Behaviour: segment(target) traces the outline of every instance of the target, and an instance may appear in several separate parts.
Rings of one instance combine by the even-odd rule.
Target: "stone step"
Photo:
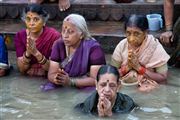
[[[112,53],[115,47],[119,42],[121,40],[124,38],[125,38],[124,28],[124,24],[123,22],[107,21],[91,21],[93,22],[88,21],[88,25],[90,32],[91,33],[93,37],[95,37],[102,46],[103,50],[104,48],[105,53]],[[19,31],[25,27],[22,21],[16,20],[18,21],[7,20],[5,21],[0,21],[0,34],[1,34],[5,35],[6,39],[6,42],[9,50],[15,50],[13,40],[14,35]],[[62,22],[54,21],[50,21],[46,24],[49,26],[53,27],[59,31],[61,31],[61,28]],[[149,32],[154,35],[158,38],[160,34],[163,31],[159,31],[155,32]]]
[[[83,15],[86,19],[88,23],[89,29],[92,35],[99,41],[103,48],[106,53],[112,53],[115,47],[118,43],[121,40],[125,37],[124,30],[123,31],[124,19],[127,17],[131,14],[143,14],[145,15],[151,13],[158,13],[163,15],[163,0],[155,0],[158,1],[153,3],[145,2],[148,0],[135,0],[131,3],[115,3],[114,0],[71,0],[71,8],[64,12],[60,12],[58,8],[57,4],[43,4],[43,5],[48,12],[49,10],[50,15],[50,19],[47,24],[50,26],[55,28],[60,31],[60,27],[62,23],[62,21],[68,14],[73,13],[77,13]],[[20,30],[25,27],[23,23],[20,18],[21,18],[21,13],[24,7],[28,4],[28,0],[1,0],[0,3],[0,34],[2,34],[6,36],[6,40],[8,47],[8,49],[14,50],[13,38],[16,32]],[[180,1],[176,0],[175,9],[175,20],[179,15],[180,17]],[[149,32],[157,37],[158,37],[162,31],[158,31],[156,32]]]
[[[50,19],[53,20],[63,20],[65,16],[66,16],[71,13],[78,13],[84,16],[87,20],[106,21],[118,21],[125,17],[127,17],[131,14],[141,14],[158,13],[163,15],[163,0],[155,0],[158,2],[152,2],[154,3],[146,2],[149,0],[135,0],[131,3],[117,3],[113,1],[115,0],[71,0],[71,5],[70,9],[69,9],[64,12],[60,12],[57,4],[43,4],[45,8],[50,14]],[[23,8],[28,4],[27,0],[2,0],[2,2],[0,2],[0,19],[20,19],[21,13]],[[176,0],[175,11],[175,20],[179,15],[180,17],[180,2],[177,1],[179,0]]]

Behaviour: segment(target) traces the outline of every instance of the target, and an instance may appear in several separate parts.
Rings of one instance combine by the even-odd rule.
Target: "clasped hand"
[[[28,56],[33,55],[35,56],[38,51],[36,47],[36,45],[35,40],[32,39],[31,34],[30,32],[27,32],[27,41],[26,48],[26,52]]]
[[[70,79],[68,73],[64,71],[64,70],[59,68],[58,71],[55,76],[53,81],[55,84],[65,86],[69,86],[70,84]]]
[[[107,117],[112,116],[112,106],[110,101],[105,97],[103,93],[99,96],[98,105],[97,104],[98,109],[98,115],[101,117],[109,116]]]
[[[128,53],[128,66],[129,70],[132,69],[136,70],[137,72],[141,66],[138,59],[137,55],[131,50],[129,50]]]

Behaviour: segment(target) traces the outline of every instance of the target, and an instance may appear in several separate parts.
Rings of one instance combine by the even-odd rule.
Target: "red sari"
[[[36,46],[39,52],[45,56],[47,60],[48,59],[49,59],[54,41],[55,41],[60,38],[60,33],[54,29],[53,28],[45,27],[43,28],[43,32],[36,41]],[[15,37],[14,40],[16,50],[16,54],[17,58],[20,57],[22,57],[24,52],[26,51],[26,39],[27,37],[26,30],[21,30],[23,31],[18,32]],[[43,76],[47,74],[47,71],[46,71],[42,69],[42,65],[38,63],[35,57],[32,57],[31,61],[30,62],[30,68],[27,72],[27,74],[32,75]]]

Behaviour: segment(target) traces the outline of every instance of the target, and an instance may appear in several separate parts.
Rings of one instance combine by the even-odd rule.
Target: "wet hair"
[[[143,31],[149,30],[148,29],[148,21],[146,17],[147,16],[142,15],[138,15],[134,14],[130,16],[125,23],[125,29],[126,31],[127,27],[134,27],[138,28]]]
[[[41,16],[44,21],[44,22],[48,22],[47,21],[49,17],[49,14],[48,13],[41,5],[37,4],[30,4],[26,7],[25,8],[23,11],[22,18],[24,22],[25,18],[25,17],[28,12],[32,12],[36,13],[40,16]]]
[[[118,69],[115,67],[111,65],[103,65],[103,67],[102,65],[98,71],[96,79],[98,83],[99,80],[101,75],[108,73],[110,74],[114,74],[117,78],[117,82],[119,82],[120,75]]]
[[[92,37],[89,32],[86,21],[84,17],[78,14],[71,14],[67,16],[64,20],[65,21],[71,22],[73,24],[77,27],[80,32],[82,32],[84,40],[85,39],[87,39],[92,38]]]

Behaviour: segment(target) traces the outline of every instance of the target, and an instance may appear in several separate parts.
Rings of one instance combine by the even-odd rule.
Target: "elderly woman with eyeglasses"
[[[54,29],[46,26],[46,22],[48,19],[48,13],[43,9],[41,5],[35,4],[31,4],[26,7],[23,12],[23,19],[26,25],[26,29],[24,29],[17,33],[14,39],[15,41],[16,52],[17,58],[17,64],[20,72],[24,74],[39,76],[46,76],[49,68],[49,58],[50,56],[53,43],[60,37],[60,33]]]

